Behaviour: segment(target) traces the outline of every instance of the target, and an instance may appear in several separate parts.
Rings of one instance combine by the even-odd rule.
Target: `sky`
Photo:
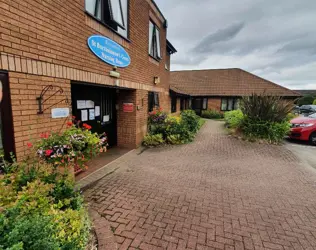
[[[291,89],[316,89],[316,0],[154,0],[157,4],[168,21],[168,39],[178,51],[172,58],[171,65],[171,70],[208,69],[223,68],[241,68],[264,78]]]

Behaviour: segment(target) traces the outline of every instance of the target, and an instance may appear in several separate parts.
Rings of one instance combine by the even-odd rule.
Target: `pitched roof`
[[[185,94],[193,96],[245,96],[250,95],[253,93],[261,93],[265,92],[271,94],[286,97],[297,97],[301,96],[300,94],[250,73],[241,69],[209,69],[207,70],[174,71],[172,71],[170,80],[171,90],[181,94]]]

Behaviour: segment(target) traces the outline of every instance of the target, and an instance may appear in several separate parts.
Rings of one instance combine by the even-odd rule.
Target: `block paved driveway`
[[[99,181],[94,187],[85,192],[86,198],[101,215],[109,220],[119,249],[316,249],[316,177],[315,170],[308,168],[283,146],[275,146],[244,142],[226,135],[221,122],[208,121],[201,130],[194,142],[187,145],[147,150],[141,154],[131,153],[120,163],[120,169]]]

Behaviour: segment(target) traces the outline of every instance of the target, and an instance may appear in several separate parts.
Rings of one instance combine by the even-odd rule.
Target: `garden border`
[[[110,223],[95,210],[91,208],[89,210],[90,219],[91,217],[92,226],[95,230],[97,241],[97,246],[98,250],[105,250],[114,249],[112,250],[118,249],[118,246],[115,240],[115,236],[111,230]]]

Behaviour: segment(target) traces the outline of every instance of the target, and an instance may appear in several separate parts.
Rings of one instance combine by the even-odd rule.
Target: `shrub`
[[[311,105],[313,102],[315,98],[314,96],[310,95],[306,95],[302,97],[303,98],[298,99],[297,103],[299,106],[306,105]]]
[[[149,113],[149,134],[144,138],[143,145],[148,146],[157,146],[166,142],[170,144],[182,144],[193,141],[195,135],[201,126],[200,117],[197,116],[194,111],[190,110],[183,111],[180,116],[176,116],[168,115],[160,110]]]
[[[289,113],[286,118],[287,121],[290,121],[298,116],[298,115],[291,113]]]
[[[178,134],[172,135],[173,134],[167,136],[167,143],[174,145],[178,145],[183,144],[186,142],[180,137],[182,136]]]
[[[313,105],[316,105],[316,98],[313,102]]]
[[[166,122],[167,126],[166,131],[166,136],[167,138],[170,136],[174,136],[180,139],[177,141],[182,141],[182,143],[184,143],[191,142],[194,138],[194,133],[190,131],[190,130],[188,127],[188,123],[185,122],[182,117],[180,118],[172,117],[168,117],[167,121]],[[170,137],[168,141],[168,138],[167,141],[172,144],[172,141]]]
[[[7,249],[35,250],[46,249],[67,249],[71,250],[84,249],[87,243],[90,232],[90,225],[86,210],[83,204],[83,199],[78,191],[74,191],[74,182],[72,178],[65,174],[58,173],[57,170],[46,164],[43,165],[35,161],[33,162],[13,163],[11,167],[0,178],[0,249]]]
[[[270,142],[279,142],[283,140],[285,136],[289,133],[290,129],[290,125],[288,121],[278,122],[270,122],[264,121],[252,120],[249,118],[245,118],[241,126],[243,132],[246,137],[254,139],[265,139],[269,141]]]
[[[148,122],[149,129],[149,133],[152,135],[159,134],[163,134],[166,129],[166,127],[165,122],[168,116],[166,115],[168,114],[160,110],[157,111],[154,111],[149,113]]]
[[[202,110],[202,114],[201,117],[209,119],[220,119],[224,118],[224,117],[223,113],[219,112],[215,110],[205,110],[203,112]]]
[[[192,110],[185,110],[181,112],[181,119],[183,123],[187,128],[190,132],[195,134],[198,131],[199,127],[199,121],[200,117],[196,115],[196,113]]]
[[[163,138],[163,135],[161,134],[156,134],[154,135],[146,135],[144,139],[143,144],[146,146],[157,146],[163,144],[165,142]]]
[[[292,111],[293,107],[293,103],[287,103],[278,96],[270,96],[264,93],[260,95],[254,94],[249,97],[243,97],[240,104],[241,110],[244,115],[248,118],[253,121],[266,121],[274,123],[277,122],[281,122],[285,121],[288,114]]]
[[[241,110],[233,110],[235,111],[231,111],[225,112],[224,117],[226,124],[231,128],[238,128],[242,124],[244,117],[244,116]]]

